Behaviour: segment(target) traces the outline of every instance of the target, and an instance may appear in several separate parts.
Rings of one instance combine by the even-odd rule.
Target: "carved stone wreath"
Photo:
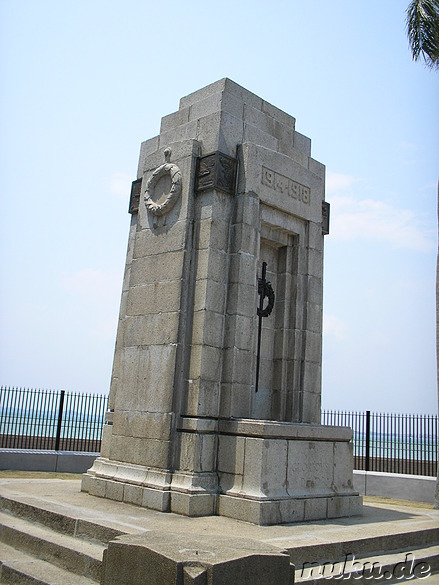
[[[171,150],[168,147],[164,152],[166,162],[155,170],[149,179],[146,185],[144,197],[145,204],[149,212],[157,216],[161,216],[170,211],[175,204],[177,200],[181,195],[182,189],[182,177],[180,169],[177,165],[170,163]],[[160,204],[154,202],[151,196],[154,192],[154,189],[160,179],[169,174],[171,181],[171,188],[164,202]]]

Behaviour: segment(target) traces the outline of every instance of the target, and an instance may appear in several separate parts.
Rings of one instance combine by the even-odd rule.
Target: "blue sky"
[[[323,403],[326,408],[431,413],[437,410],[435,335],[436,196],[439,167],[439,75],[411,60],[404,25],[407,0],[330,0],[214,3],[89,0],[0,0],[0,173],[1,201],[0,384],[106,393],[109,386],[129,223],[127,210],[131,180],[135,179],[140,142],[158,134],[161,117],[177,110],[180,97],[226,76],[296,117],[296,129],[312,139],[312,156],[327,166],[327,199],[331,204],[331,234],[326,237],[324,317]]]

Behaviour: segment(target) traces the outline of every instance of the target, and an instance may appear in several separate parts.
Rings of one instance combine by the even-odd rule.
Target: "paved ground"
[[[394,533],[409,532],[415,529],[439,528],[439,510],[433,510],[432,505],[376,498],[364,498],[364,515],[355,517],[277,526],[258,526],[235,520],[216,516],[197,518],[190,518],[170,513],[163,513],[113,501],[94,497],[80,491],[80,477],[67,474],[58,474],[30,472],[4,472],[0,473],[0,495],[16,497],[29,503],[36,502],[52,510],[62,510],[84,520],[91,520],[127,533],[138,533],[147,530],[159,530],[185,534],[192,533],[227,536],[231,535],[254,539],[284,548],[343,541],[354,541],[359,535],[363,538]],[[433,575],[428,580],[428,585],[439,585],[439,575]]]

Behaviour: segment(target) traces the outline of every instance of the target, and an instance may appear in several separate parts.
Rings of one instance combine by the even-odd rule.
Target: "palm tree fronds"
[[[439,0],[412,0],[406,11],[406,20],[407,32],[412,54],[414,60],[424,59],[427,66],[431,68],[439,68]]]

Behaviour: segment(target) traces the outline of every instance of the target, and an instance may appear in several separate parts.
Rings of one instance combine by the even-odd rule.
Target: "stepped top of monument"
[[[265,113],[279,122],[294,129],[296,121],[294,117],[281,110],[228,78],[223,78],[184,97],[180,101],[179,109],[183,110],[216,95],[218,97],[228,94],[226,99],[234,98],[237,108],[233,111],[224,104],[226,110],[238,117],[244,117],[243,104],[256,110]]]
[[[325,169],[323,165],[311,158],[311,140],[295,130],[296,122],[295,118],[267,101],[227,78],[223,78],[180,99],[178,110],[161,118],[160,135],[146,141],[142,145],[137,177],[141,178],[145,169],[144,161],[147,156],[157,151],[162,150],[171,144],[188,140],[196,140],[203,154],[219,151],[235,158],[237,146],[247,143],[255,145],[282,155],[324,180]]]

